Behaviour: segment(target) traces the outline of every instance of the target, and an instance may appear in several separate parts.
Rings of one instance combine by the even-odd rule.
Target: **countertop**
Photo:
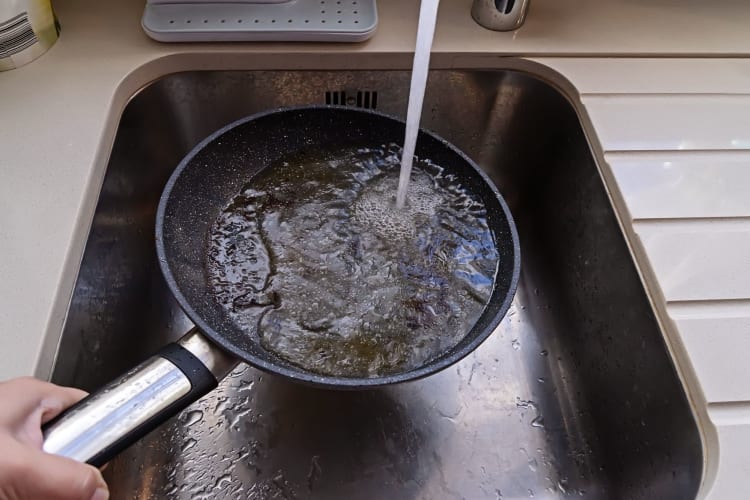
[[[747,23],[750,9],[743,0],[692,1],[666,0],[534,0],[526,24],[514,33],[495,33],[477,26],[469,16],[471,0],[445,0],[441,4],[432,67],[530,68],[559,85],[573,100],[587,128],[608,189],[612,197],[704,434],[707,463],[700,496],[719,499],[745,498],[745,481],[750,471],[750,291],[750,69]],[[62,27],[61,39],[46,55],[26,66],[0,75],[0,250],[0,379],[27,374],[48,377],[121,110],[140,87],[165,74],[192,69],[409,68],[419,3],[379,0],[380,26],[374,38],[362,44],[160,44],[147,38],[140,29],[141,1],[58,0],[55,4]]]

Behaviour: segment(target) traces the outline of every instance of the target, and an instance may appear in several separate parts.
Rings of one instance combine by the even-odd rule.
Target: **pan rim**
[[[182,292],[169,264],[164,241],[164,221],[167,207],[172,191],[180,176],[195,156],[216,139],[231,130],[246,123],[274,114],[312,110],[331,109],[381,117],[404,124],[402,119],[379,111],[333,105],[313,105],[274,108],[255,113],[232,122],[216,130],[193,147],[182,159],[170,176],[162,192],[156,213],[155,230],[155,239],[158,262],[163,276],[172,294],[184,312],[209,341],[237,358],[260,370],[287,378],[300,383],[328,389],[360,389],[373,388],[420,379],[440,371],[458,362],[479,347],[495,330],[508,311],[514,298],[520,277],[520,243],[516,225],[506,201],[490,178],[468,155],[448,141],[431,131],[422,128],[418,131],[436,140],[456,154],[474,170],[488,186],[499,204],[508,223],[513,253],[512,274],[501,305],[489,320],[489,326],[461,348],[440,356],[417,368],[407,371],[373,378],[355,377],[339,377],[308,372],[301,368],[294,370],[282,365],[264,360],[236,346],[203,319]]]

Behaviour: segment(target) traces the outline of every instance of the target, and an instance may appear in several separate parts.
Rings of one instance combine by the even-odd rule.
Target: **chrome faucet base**
[[[521,27],[525,19],[530,0],[474,0],[471,11],[471,15],[476,22],[487,29],[498,31],[513,31]]]

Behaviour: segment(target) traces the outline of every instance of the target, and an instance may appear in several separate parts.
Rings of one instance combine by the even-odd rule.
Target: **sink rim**
[[[715,428],[709,419],[704,398],[686,352],[680,342],[676,327],[669,320],[663,300],[657,300],[661,297],[659,287],[644,251],[638,244],[638,240],[631,223],[627,223],[627,209],[611,172],[602,166],[606,164],[601,147],[596,137],[595,129],[573,84],[554,69],[536,61],[520,58],[470,57],[471,65],[457,67],[452,60],[450,66],[440,66],[441,58],[435,58],[436,63],[431,68],[431,73],[447,71],[498,72],[508,71],[521,73],[550,86],[569,102],[579,121],[598,171],[649,302],[654,313],[673,366],[686,396],[702,442],[704,464],[698,497],[710,489],[718,467],[718,439]],[[155,70],[156,61],[151,61],[130,73],[118,86],[113,103],[120,102],[121,106],[111,106],[110,111],[110,121],[116,121],[111,136],[104,134],[100,145],[109,142],[110,146],[104,153],[111,153],[111,148],[125,107],[143,90],[171,75],[196,72],[225,72],[310,70],[308,71],[402,71],[409,68],[389,67],[384,69],[369,64],[356,68],[327,67],[323,64],[315,64],[308,68],[250,67],[246,65],[240,68],[220,67],[198,70],[185,68],[158,75],[139,85],[131,93],[126,90],[141,77],[141,72]],[[72,294],[80,266],[79,258],[68,291]],[[100,167],[102,181],[109,162],[105,160]],[[80,259],[88,236],[86,230],[81,243]],[[90,217],[82,219],[92,222],[95,207],[91,207]],[[56,331],[58,340],[62,335],[62,328]],[[123,100],[123,92],[129,95]],[[342,59],[341,54],[334,59]],[[161,59],[173,59],[169,56]]]

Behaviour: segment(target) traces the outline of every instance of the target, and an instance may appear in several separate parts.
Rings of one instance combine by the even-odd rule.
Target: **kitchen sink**
[[[215,390],[112,461],[105,472],[114,499],[239,499],[506,499],[515,498],[694,499],[703,476],[703,451],[699,429],[573,105],[554,86],[529,74],[514,71],[436,70],[430,74],[422,125],[446,138],[478,162],[505,196],[516,219],[521,240],[522,274],[517,296],[509,313],[490,338],[462,362],[423,380],[365,392],[322,391],[301,386],[241,365]],[[54,382],[92,390],[186,332],[191,325],[171,296],[159,272],[154,246],[155,211],[163,185],[181,158],[210,132],[244,115],[281,106],[320,103],[365,107],[403,117],[407,106],[409,71],[213,71],[172,74],[148,85],[132,98],[122,115],[70,305],[52,377]]]

